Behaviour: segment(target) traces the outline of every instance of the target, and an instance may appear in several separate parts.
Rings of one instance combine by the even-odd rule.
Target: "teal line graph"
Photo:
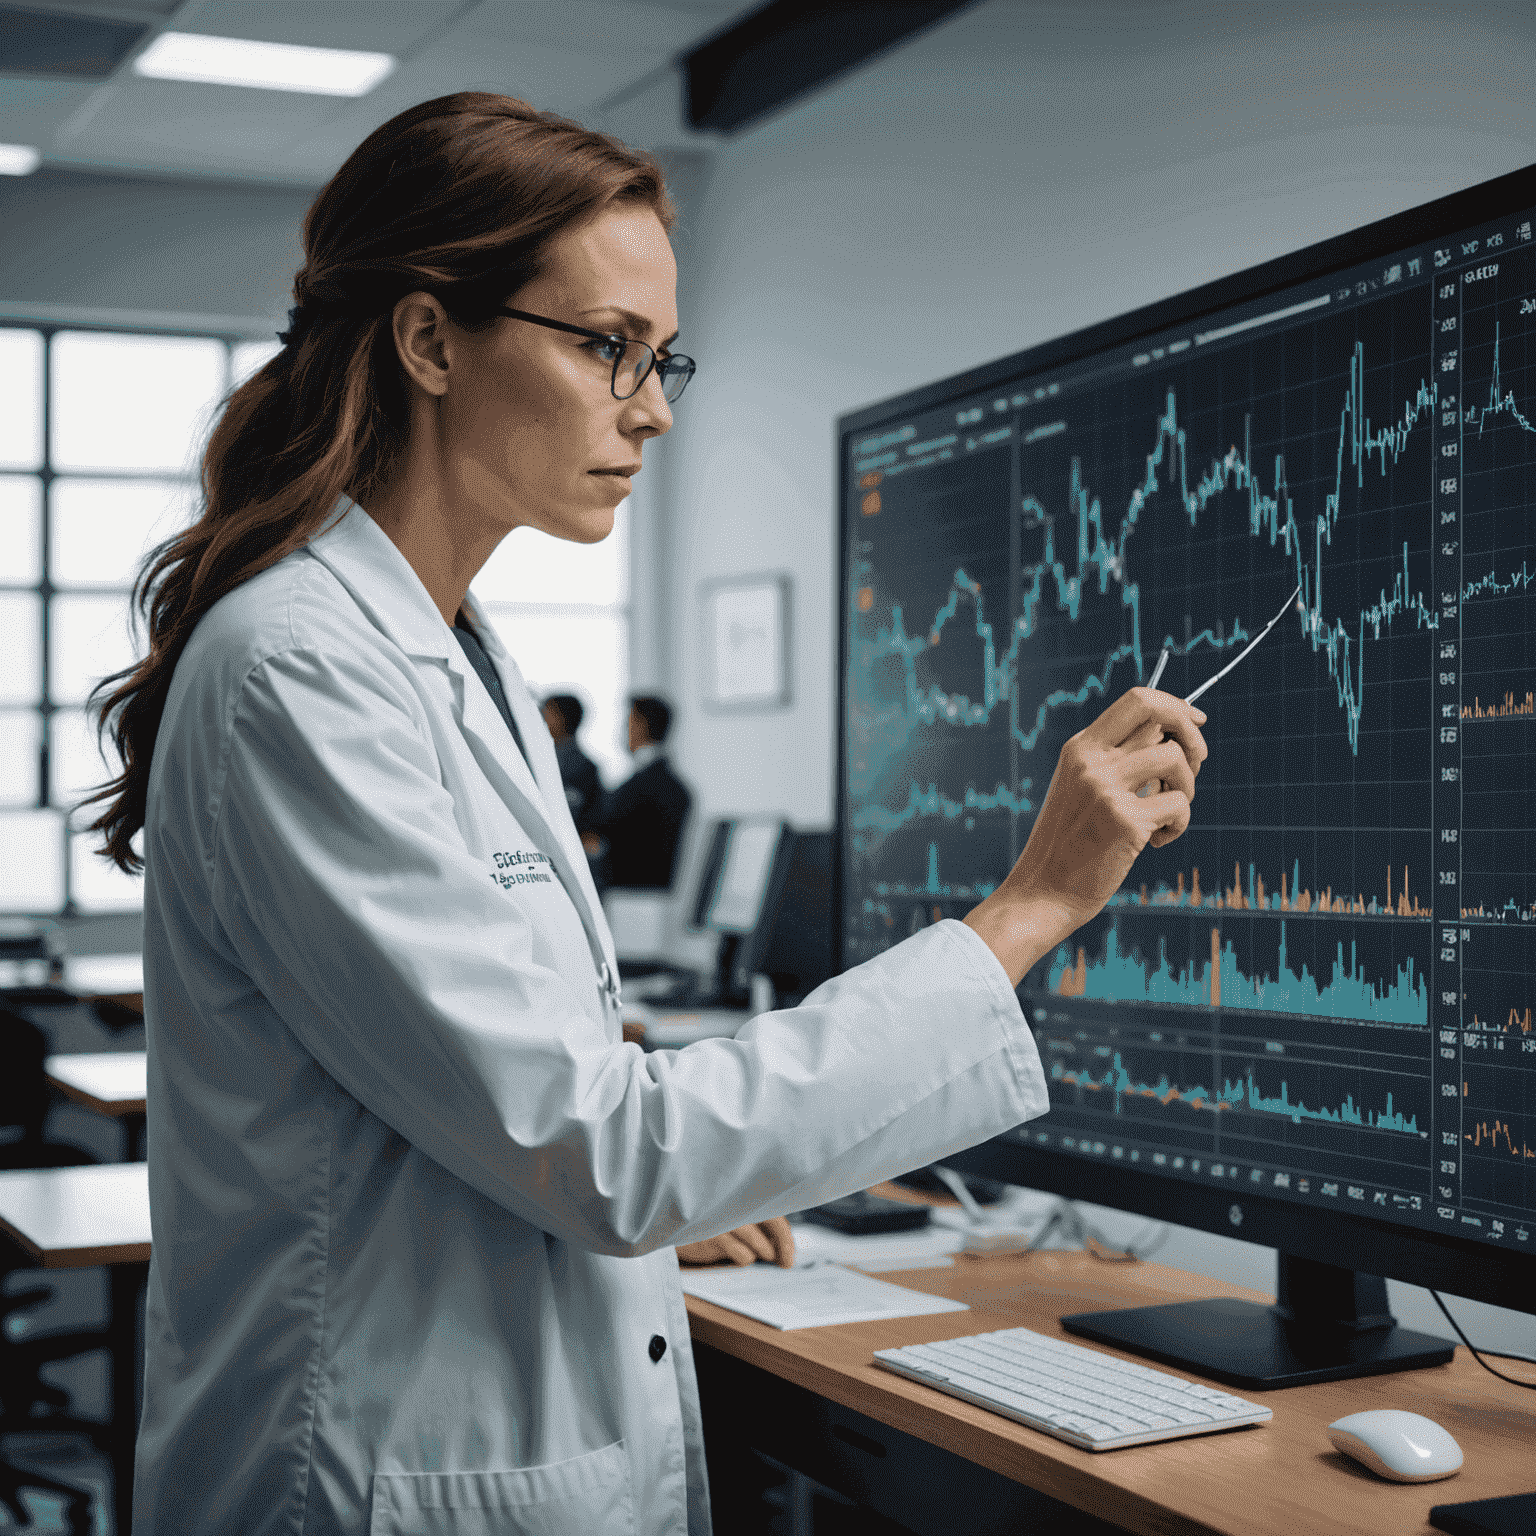
[[[1025,791],[1032,787],[1032,780],[1021,781],[1019,794],[1000,783],[993,792],[981,792],[968,785],[960,802],[950,799],[932,783],[925,790],[915,783],[911,785],[907,805],[898,811],[891,811],[878,804],[862,805],[852,814],[851,823],[856,831],[873,830],[880,833],[890,833],[918,818],[940,818],[951,820],[974,813],[1005,809],[1014,814],[1027,814],[1035,808]]]
[[[1076,525],[1075,568],[1071,574],[1056,548],[1056,521],[1033,494],[1024,497],[1024,511],[1044,520],[1044,558],[1024,568],[1020,612],[1004,646],[986,614],[982,589],[963,567],[955,571],[949,594],[924,632],[910,633],[901,604],[892,603],[890,621],[870,639],[855,642],[854,666],[867,669],[886,654],[901,658],[908,721],[970,727],[988,724],[999,705],[1009,705],[1011,735],[1025,751],[1033,750],[1054,710],[1108,695],[1113,671],[1129,662],[1137,679],[1146,677],[1147,652],[1141,633],[1141,589],[1130,573],[1131,541],[1143,511],[1159,490],[1173,490],[1193,528],[1212,499],[1229,490],[1247,493],[1249,534],[1282,549],[1300,589],[1298,625],[1313,651],[1324,653],[1355,754],[1364,702],[1364,654],[1367,631],[1374,642],[1398,617],[1410,617],[1416,629],[1439,629],[1439,612],[1413,585],[1406,542],[1391,585],[1349,619],[1328,620],[1324,610],[1325,555],[1342,512],[1347,476],[1361,489],[1373,454],[1383,477],[1406,449],[1417,425],[1439,403],[1438,384],[1422,381],[1395,421],[1375,428],[1364,409],[1365,348],[1356,341],[1340,411],[1334,482],[1308,538],[1297,523],[1282,453],[1275,454],[1272,492],[1265,491],[1253,462],[1249,416],[1241,450],[1233,446],[1191,482],[1187,430],[1179,424],[1177,393],[1169,389],[1143,475],[1113,536],[1106,533],[1102,502],[1084,482],[1079,458],[1071,459],[1067,502]],[[1098,668],[1075,686],[1052,690],[1026,720],[1021,718],[1019,680],[1021,648],[1035,633],[1049,581],[1057,609],[1076,623],[1089,585],[1106,597],[1112,580],[1129,617],[1129,638],[1109,650]],[[969,602],[983,653],[979,695],[920,684],[916,658],[941,646],[943,631]],[[1202,641],[1219,647],[1219,637],[1204,629],[1184,649]],[[867,561],[855,569],[855,586],[867,577]],[[1228,645],[1248,637],[1237,622]]]
[[[1493,358],[1488,405],[1480,410],[1475,407],[1468,408],[1467,422],[1476,421],[1479,437],[1482,435],[1490,417],[1507,414],[1525,431],[1536,433],[1536,426],[1519,410],[1512,388],[1501,397],[1500,350],[1500,328],[1496,321]]]
[[[1156,964],[1120,950],[1117,924],[1106,930],[1103,959],[1089,961],[1080,947],[1075,958],[1067,945],[1057,949],[1046,979],[1052,993],[1103,1000],[1165,1003],[1204,1008],[1231,1008],[1339,1019],[1422,1026],[1428,1023],[1428,989],[1422,972],[1416,975],[1413,957],[1406,958],[1389,981],[1378,983],[1367,977],[1351,940],[1348,966],[1340,940],[1328,981],[1313,977],[1304,963],[1297,972],[1288,965],[1285,923],[1281,921],[1277,976],[1249,976],[1240,969],[1233,943],[1220,944],[1219,929],[1212,929],[1212,959],[1173,969],[1166,954],[1166,939],[1160,937]]]
[[[1338,1109],[1314,1108],[1299,1100],[1292,1102],[1286,1081],[1281,1082],[1278,1094],[1268,1096],[1260,1090],[1251,1068],[1239,1080],[1225,1079],[1219,1093],[1201,1086],[1182,1089],[1174,1085],[1164,1073],[1155,1084],[1137,1083],[1126,1069],[1119,1053],[1115,1052],[1110,1069],[1096,1079],[1091,1073],[1075,1071],[1054,1060],[1050,1074],[1052,1081],[1094,1092],[1108,1091],[1113,1095],[1113,1113],[1121,1114],[1123,1097],[1151,1098],[1164,1105],[1177,1102],[1216,1113],[1244,1108],[1253,1113],[1279,1116],[1297,1125],[1311,1121],[1421,1135],[1415,1117],[1395,1108],[1390,1090],[1382,1110],[1364,1110],[1356,1104],[1353,1095],[1347,1095]]]
[[[1520,569],[1509,573],[1507,579],[1501,583],[1495,571],[1465,583],[1463,587],[1463,601],[1469,601],[1482,596],[1505,596],[1519,590],[1530,588],[1536,581],[1536,572],[1531,571],[1527,561],[1522,561]]]
[[[996,889],[996,883],[984,881],[968,885],[945,882],[940,873],[938,844],[930,841],[927,852],[926,877],[921,885],[910,885],[900,882],[873,882],[870,888],[877,897],[888,897],[928,899],[983,899]]]

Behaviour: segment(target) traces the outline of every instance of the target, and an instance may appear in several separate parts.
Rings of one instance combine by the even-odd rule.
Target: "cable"
[[[1159,1228],[1150,1229],[1138,1239],[1118,1250],[1107,1244],[1101,1234],[1093,1227],[1085,1227],[1083,1242],[1084,1251],[1100,1261],[1119,1263],[1142,1261],[1160,1248],[1167,1239],[1172,1228],[1165,1223]]]
[[[1147,1231],[1137,1240],[1119,1249],[1109,1243],[1102,1232],[1087,1222],[1073,1202],[1059,1198],[1047,1219],[1029,1243],[1027,1251],[1039,1251],[1047,1240],[1054,1236],[1066,1247],[1078,1247],[1100,1261],[1115,1263],[1139,1262],[1160,1247],[1167,1238],[1171,1229],[1167,1224]],[[976,1203],[959,1173],[935,1162],[930,1169],[945,1186],[949,1188],[973,1222],[979,1227],[985,1227],[989,1219],[987,1213]]]
[[[1467,1337],[1448,1309],[1437,1291],[1430,1289],[1429,1293],[1459,1338],[1480,1365],[1500,1379],[1514,1385],[1528,1389],[1536,1389],[1536,1381],[1523,1381],[1507,1375],[1491,1366],[1483,1357],[1484,1353],[1493,1358],[1514,1360],[1536,1366],[1536,1359],[1515,1353],[1486,1350],[1480,1353]]]
[[[1139,1239],[1119,1249],[1110,1243],[1102,1232],[1087,1222],[1074,1203],[1060,1199],[1030,1245],[1030,1251],[1038,1251],[1049,1238],[1055,1236],[1067,1247],[1078,1247],[1102,1262],[1119,1263],[1137,1262],[1146,1258],[1166,1241],[1171,1229],[1167,1224],[1144,1232]]]

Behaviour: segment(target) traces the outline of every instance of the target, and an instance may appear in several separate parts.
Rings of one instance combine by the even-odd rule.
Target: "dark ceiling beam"
[[[693,49],[682,58],[686,120],[691,128],[734,134],[972,4],[976,0],[774,0]]]

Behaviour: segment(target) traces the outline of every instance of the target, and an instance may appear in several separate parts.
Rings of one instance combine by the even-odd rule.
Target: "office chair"
[[[105,1329],[75,1330],[26,1336],[25,1316],[53,1298],[53,1288],[45,1285],[0,1294],[0,1436],[58,1434],[87,1437],[96,1449],[105,1453],[110,1445],[110,1425],[71,1416],[69,1394],[41,1379],[44,1366],[111,1346]],[[91,1164],[98,1160],[79,1146],[47,1140],[45,1127],[51,1092],[45,1076],[47,1042],[41,1030],[20,1014],[0,1009],[0,1059],[7,1069],[0,1073],[0,1135],[10,1134],[0,1146],[0,1170],[35,1169]],[[11,1463],[0,1457],[0,1499],[24,1529],[29,1521],[19,1493],[25,1488],[63,1496],[69,1531],[89,1530],[90,1494]],[[15,1270],[30,1267],[13,1245],[0,1259],[0,1280]]]

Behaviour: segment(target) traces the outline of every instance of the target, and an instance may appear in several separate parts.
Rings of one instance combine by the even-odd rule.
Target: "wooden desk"
[[[44,1066],[47,1078],[69,1097],[96,1113],[122,1120],[125,1127],[128,1161],[142,1161],[146,1114],[147,1053],[140,1051],[49,1055]]]
[[[874,1366],[871,1351],[1018,1325],[1065,1339],[1060,1314],[1224,1294],[1266,1301],[1271,1298],[1150,1263],[1112,1265],[1080,1253],[1050,1252],[957,1260],[953,1268],[883,1274],[880,1278],[967,1302],[972,1311],[783,1333],[692,1297],[687,1298],[711,1454],[732,1435],[924,1536],[984,1536],[1019,1529],[1032,1512],[1019,1484],[1132,1532],[1306,1536],[1330,1531],[1357,1536],[1428,1536],[1431,1505],[1536,1490],[1536,1400],[1481,1369],[1461,1348],[1450,1366],[1244,1396],[1272,1407],[1274,1419],[1265,1426],[1102,1453],[1088,1453]],[[1463,1448],[1466,1466],[1452,1479],[1420,1486],[1385,1483],[1332,1449],[1324,1426],[1348,1413],[1387,1406],[1421,1413],[1445,1426]]]
[[[141,1162],[51,1169],[0,1171],[0,1230],[34,1263],[46,1269],[109,1267],[109,1313],[105,1332],[109,1338],[112,1390],[111,1449],[114,1471],[115,1530],[128,1532],[131,1520],[133,1458],[138,1416],[139,1300],[146,1278],[151,1246],[147,1165]]]

